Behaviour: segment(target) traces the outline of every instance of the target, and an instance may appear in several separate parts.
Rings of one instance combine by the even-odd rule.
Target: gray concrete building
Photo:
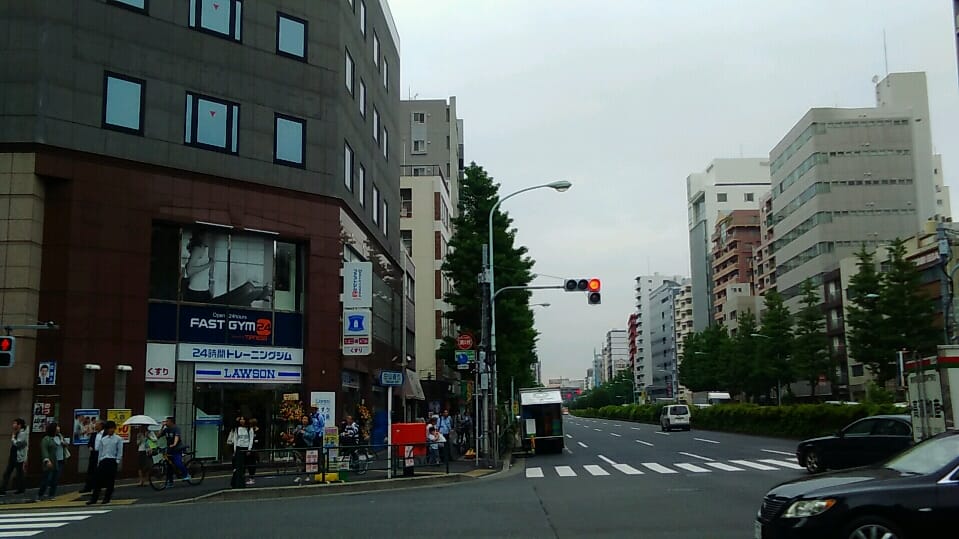
[[[607,332],[602,349],[602,362],[606,377],[605,381],[609,381],[621,372],[629,369],[629,356],[627,336],[627,330],[623,329],[612,329]],[[630,396],[624,396],[628,399]]]
[[[712,251],[711,240],[717,221],[731,211],[739,209],[758,209],[760,200],[769,189],[769,160],[765,158],[741,158],[737,159],[714,159],[704,172],[691,174],[687,177],[687,205],[693,305],[693,319],[695,331],[702,331],[712,323],[713,287],[711,256]]]
[[[667,280],[653,290],[650,296],[650,336],[649,347],[651,351],[651,359],[650,368],[644,372],[645,380],[644,394],[647,401],[654,401],[659,398],[678,398],[678,352],[676,338],[676,301],[682,294],[683,286],[680,281]]]
[[[654,306],[652,296],[653,292],[666,282],[683,282],[688,278],[678,275],[666,275],[655,273],[651,275],[640,275],[635,278],[635,288],[636,310],[630,317],[629,335],[633,341],[629,343],[634,379],[634,391],[637,401],[644,386],[651,385],[653,381],[651,373],[653,369],[653,350],[651,346],[651,332],[657,321],[653,316]],[[692,308],[692,298],[689,297],[689,308]],[[690,322],[693,313],[689,313]]]

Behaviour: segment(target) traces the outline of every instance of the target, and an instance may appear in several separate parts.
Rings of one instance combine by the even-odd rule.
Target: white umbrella
[[[124,425],[141,426],[139,425],[152,426],[157,426],[160,424],[157,421],[150,417],[145,415],[134,415],[126,420],[123,424]]]

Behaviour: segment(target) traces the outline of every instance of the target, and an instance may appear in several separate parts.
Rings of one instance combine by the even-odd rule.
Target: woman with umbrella
[[[150,426],[157,426],[158,424],[155,420],[145,415],[135,415],[125,421],[123,425],[136,426],[140,427],[138,430],[136,440],[138,452],[138,476],[139,480],[138,487],[145,486],[148,480],[153,461],[152,456],[158,446],[158,440],[155,432],[150,430]]]

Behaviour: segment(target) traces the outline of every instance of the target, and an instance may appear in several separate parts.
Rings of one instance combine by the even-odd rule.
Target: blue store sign
[[[295,313],[281,313],[224,307],[181,305],[166,303],[151,303],[149,307],[148,330],[148,340],[251,346],[272,346],[292,348],[302,348],[302,315]]]

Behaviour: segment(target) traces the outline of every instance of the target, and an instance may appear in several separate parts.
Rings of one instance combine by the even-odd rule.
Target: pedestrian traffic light
[[[600,292],[601,286],[601,281],[596,278],[587,279],[567,279],[564,284],[564,290],[568,292],[583,292],[587,294],[588,304],[595,305],[601,303],[601,296]]]
[[[2,336],[0,339],[0,368],[10,368],[14,365],[15,359],[15,337],[7,336]]]

